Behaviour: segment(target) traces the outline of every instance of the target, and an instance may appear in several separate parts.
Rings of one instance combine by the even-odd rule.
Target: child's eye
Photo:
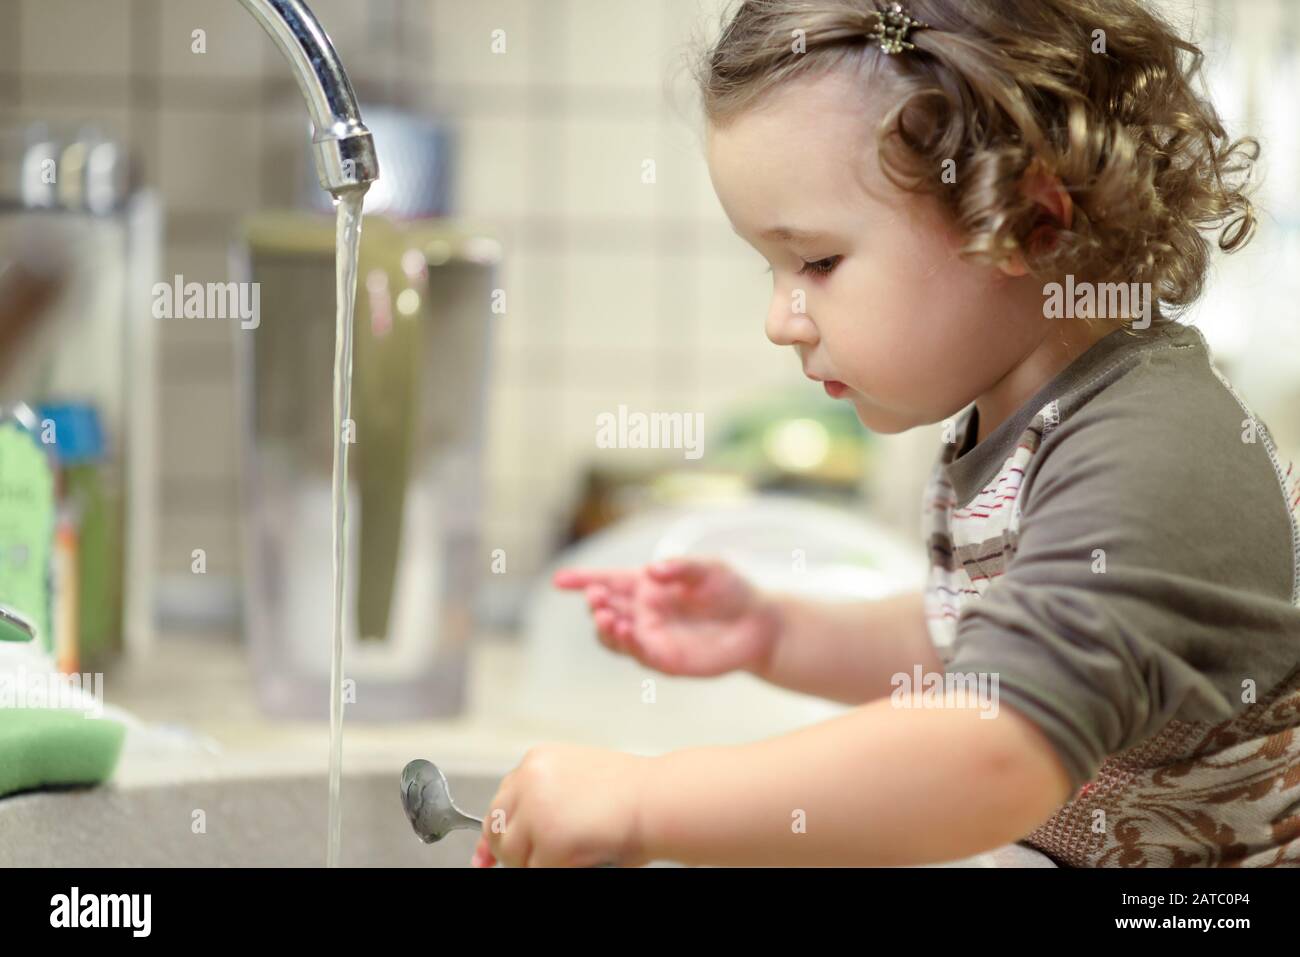
[[[841,259],[841,256],[834,256],[811,262],[805,262],[799,274],[809,274],[821,276],[829,275]]]

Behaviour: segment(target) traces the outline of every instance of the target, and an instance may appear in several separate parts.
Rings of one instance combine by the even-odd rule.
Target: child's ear
[[[1052,245],[1058,226],[1069,230],[1073,219],[1073,203],[1069,193],[1055,174],[1050,171],[1040,158],[1035,157],[1022,177],[1020,187],[1021,194],[1033,200],[1039,207],[1047,221],[1035,227],[1027,237],[1026,246],[1030,249],[1036,249],[1041,244]],[[1028,271],[1022,254],[1018,250],[1000,267],[1006,275],[1016,277],[1025,275]]]
[[[1046,165],[1040,158],[1035,157],[1022,177],[1020,187],[1021,194],[1035,201],[1042,209],[1050,221],[1068,229],[1072,225],[1073,213],[1073,201],[1060,179]]]
[[[1013,252],[1008,259],[999,264],[998,268],[1007,276],[1013,278],[1021,277],[1027,274],[1028,270],[1027,266],[1020,251]]]

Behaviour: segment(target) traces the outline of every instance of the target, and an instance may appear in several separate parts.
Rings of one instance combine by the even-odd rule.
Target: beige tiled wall
[[[594,416],[623,402],[633,407],[703,411],[708,420],[736,397],[798,382],[796,361],[764,341],[762,325],[770,285],[759,258],[732,235],[710,187],[682,56],[691,37],[709,32],[722,0],[312,0],[365,103],[389,103],[431,112],[451,120],[459,138],[455,215],[483,224],[503,239],[508,314],[499,318],[489,412],[485,544],[507,549],[513,570],[526,572],[543,564],[572,502],[583,464],[594,457]],[[227,244],[242,214],[294,204],[306,121],[298,91],[272,44],[234,0],[0,0],[19,40],[9,40],[0,106],[4,119],[92,118],[132,143],[145,181],[162,191],[167,211],[166,276],[225,278]],[[194,547],[207,549],[209,581],[237,582],[235,423],[230,324],[173,323],[161,329],[162,496],[160,573],[185,575]],[[506,54],[493,54],[488,44],[495,30],[505,30]],[[191,53],[191,33],[206,30],[207,54]],[[645,159],[655,160],[656,182],[640,181]]]
[[[456,216],[484,224],[503,240],[508,313],[498,318],[488,416],[485,545],[506,549],[516,572],[540,568],[572,503],[583,465],[594,458],[594,415],[618,406],[702,411],[711,423],[734,401],[800,383],[795,356],[766,342],[762,331],[770,285],[762,260],[731,233],[709,183],[683,54],[715,30],[723,0],[310,0],[339,49],[363,103],[400,105],[449,119],[459,140],[455,195]],[[244,213],[295,204],[306,122],[300,95],[276,49],[234,0],[0,0],[0,119],[91,118],[132,143],[145,181],[163,191],[167,212],[166,275],[224,278],[227,243]],[[193,547],[207,549],[210,582],[225,580],[229,597],[240,572],[234,521],[237,498],[230,324],[176,323],[162,327],[160,405],[163,427],[161,572],[184,576]],[[878,512],[906,535],[916,534],[911,508],[932,443],[928,433],[887,440],[906,450],[888,484],[901,497]],[[207,54],[190,53],[191,32],[207,31]],[[506,54],[491,53],[492,31],[505,31]],[[645,159],[655,161],[655,183],[640,181]]]

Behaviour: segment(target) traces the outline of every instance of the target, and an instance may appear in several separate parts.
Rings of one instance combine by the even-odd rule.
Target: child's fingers
[[[617,619],[614,613],[607,609],[601,609],[592,614],[593,622],[598,632],[604,637],[613,637],[613,627]]]
[[[473,855],[471,862],[471,867],[492,867],[497,863],[488,847],[486,840],[480,838]]]
[[[634,575],[625,570],[571,568],[556,570],[552,580],[554,585],[562,589],[584,589],[593,585],[600,585],[614,592],[624,592],[630,590]]]
[[[607,648],[617,653],[636,654],[632,604],[633,574],[624,571],[614,572],[571,568],[558,571],[553,578],[557,586],[576,589],[581,587],[591,612],[598,639]]]
[[[604,585],[598,584],[591,584],[583,592],[593,612],[607,606],[608,603],[609,591]]]
[[[564,589],[572,589],[585,588],[591,585],[602,581],[607,573],[596,570],[589,570],[574,568],[558,569],[553,576],[553,584],[557,587]]]
[[[619,617],[631,617],[633,608],[633,600],[631,596],[620,595],[615,593],[606,593],[602,598],[602,606],[608,608],[616,613]]]
[[[631,618],[633,614],[633,599],[629,596],[625,596],[610,592],[600,586],[591,586],[586,593],[589,606],[593,614],[602,610],[612,611],[617,618]]]
[[[646,566],[646,572],[651,578],[660,583],[666,583],[677,581],[686,584],[698,582],[712,567],[712,563],[696,560],[675,558],[652,563]]]
[[[606,648],[617,653],[622,653],[627,651],[625,643],[618,635],[618,626],[620,619],[612,612],[608,610],[603,610],[593,615],[593,621],[595,625],[598,639]]]
[[[630,598],[613,595],[601,585],[591,585],[586,590],[586,595],[598,636],[605,645],[615,651],[625,650],[619,646],[630,637],[631,619]]]

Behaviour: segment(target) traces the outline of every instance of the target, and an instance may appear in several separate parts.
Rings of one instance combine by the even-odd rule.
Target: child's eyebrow
[[[824,234],[820,232],[811,230],[804,230],[792,227],[782,226],[776,226],[763,232],[761,237],[778,241],[794,241],[809,242],[822,238]]]

